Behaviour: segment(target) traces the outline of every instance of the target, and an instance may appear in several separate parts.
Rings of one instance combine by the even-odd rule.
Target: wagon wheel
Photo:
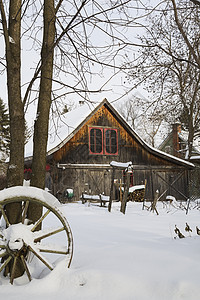
[[[0,227],[0,272],[6,269],[11,261],[12,263],[12,269],[10,273],[10,281],[12,285],[15,277],[17,261],[19,260],[22,264],[29,281],[34,277],[38,278],[38,274],[48,270],[53,270],[58,260],[64,259],[66,262],[66,266],[69,267],[72,259],[73,249],[73,240],[71,230],[67,221],[57,207],[61,205],[54,196],[43,190],[32,187],[14,187],[1,191],[0,192],[0,218],[1,222]],[[17,224],[10,224],[6,214],[5,205],[18,202],[22,204],[23,210],[22,208],[21,222]],[[40,204],[43,208],[43,212],[41,218],[33,224],[27,218],[27,212],[30,203],[35,203]],[[35,229],[42,225],[41,229],[37,231]]]

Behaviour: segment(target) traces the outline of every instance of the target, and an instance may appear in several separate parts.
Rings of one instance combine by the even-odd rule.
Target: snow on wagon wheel
[[[32,278],[40,278],[46,274],[49,270],[53,270],[58,262],[61,260],[65,261],[67,267],[69,267],[72,259],[73,249],[73,240],[71,230],[67,221],[57,207],[61,205],[54,196],[43,190],[32,187],[19,187],[13,187],[0,191],[0,272],[2,272],[11,264],[12,268],[9,274],[11,284],[15,277],[17,261],[20,260],[24,269],[24,274],[26,274],[30,282]],[[10,224],[6,214],[6,204],[15,203],[17,202],[22,204],[22,210],[20,223],[16,224]],[[33,224],[27,218],[27,214],[30,203],[35,203],[40,204],[43,208],[43,212],[41,218]],[[36,229],[40,225],[41,229],[36,231]]]

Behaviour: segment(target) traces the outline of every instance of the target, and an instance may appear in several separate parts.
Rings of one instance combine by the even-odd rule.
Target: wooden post
[[[115,173],[115,169],[113,166],[112,173],[111,185],[110,194],[109,204],[108,207],[108,211],[111,212],[112,201],[113,193],[114,181]]]
[[[129,189],[130,183],[130,173],[128,172],[125,173],[125,177],[124,192],[123,197],[121,205],[121,207],[120,211],[125,214],[127,201]]]
[[[122,202],[122,180],[120,178],[120,202]]]
[[[145,185],[144,196],[143,203],[142,210],[144,210],[145,204],[145,200],[146,190],[147,180],[145,178]]]
[[[154,199],[152,203],[151,210],[152,211],[154,212],[155,209],[156,212],[158,216],[158,210],[157,212],[156,206],[158,199],[159,195],[159,191],[157,189],[154,196]]]

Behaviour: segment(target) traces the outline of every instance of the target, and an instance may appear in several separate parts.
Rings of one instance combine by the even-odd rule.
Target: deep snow
[[[200,249],[200,236],[196,235],[195,227],[200,225],[200,211],[192,208],[186,216],[185,211],[171,206],[164,207],[160,202],[158,207],[159,216],[147,210],[142,210],[142,204],[129,202],[127,206],[126,216],[120,213],[120,203],[113,203],[111,214],[106,208],[95,205],[84,204],[80,203],[62,204],[59,208],[66,217],[72,229],[75,249],[71,267],[67,269],[64,262],[60,262],[54,270],[41,279],[35,279],[24,285],[20,285],[21,279],[15,280],[13,287],[0,275],[0,293],[1,299],[10,300],[14,299],[27,300],[45,299],[52,300],[56,299],[73,300],[113,300],[177,300],[181,299],[194,300],[199,299],[200,287],[200,261],[199,257]],[[175,224],[187,238],[183,239],[173,238],[177,235],[174,232]],[[184,229],[186,221],[193,230],[190,236]]]

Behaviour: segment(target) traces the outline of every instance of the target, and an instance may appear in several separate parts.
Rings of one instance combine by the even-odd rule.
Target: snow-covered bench
[[[111,197],[107,196],[106,196],[102,194],[96,195],[91,195],[84,193],[83,192],[81,197],[82,203],[86,203],[87,201],[90,202],[96,203],[100,203],[100,206],[105,206],[107,202],[108,203],[109,202],[109,198]]]

